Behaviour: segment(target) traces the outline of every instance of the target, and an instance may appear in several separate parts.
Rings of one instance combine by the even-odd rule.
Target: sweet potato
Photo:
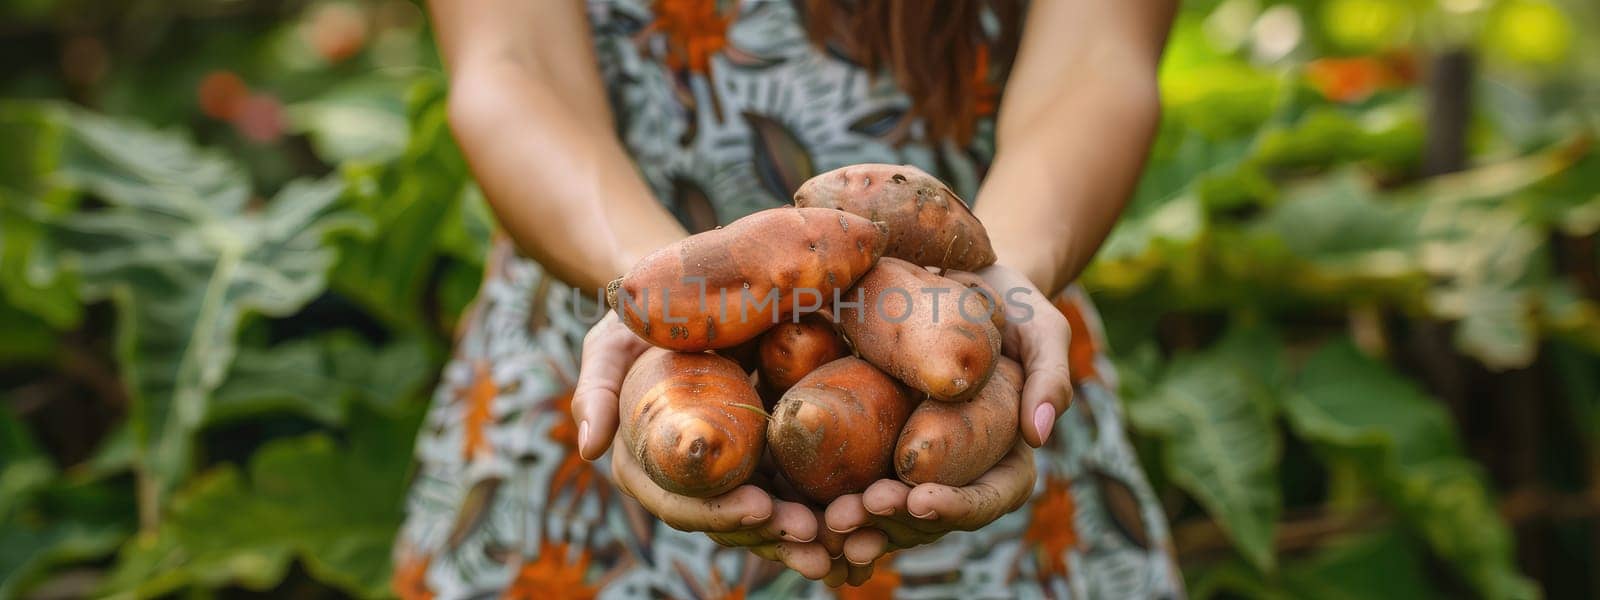
[[[861,164],[841,168],[818,175],[803,183],[794,194],[795,205],[805,207],[838,208],[887,225],[889,238],[884,255],[902,259],[918,265],[973,271],[994,263],[996,257],[986,230],[964,201],[938,179],[913,165]]]
[[[839,326],[858,355],[912,387],[942,401],[962,401],[974,396],[988,379],[1000,354],[1001,335],[988,316],[984,302],[975,294],[962,294],[965,286],[912,264],[895,258],[884,258],[841,299],[851,302],[861,299],[861,306],[838,304]]]
[[[759,347],[759,361],[762,383],[781,393],[791,387],[803,377],[822,365],[849,354],[849,348],[835,330],[830,318],[823,313],[813,313],[803,317],[797,322],[785,322],[773,328],[761,336]]]
[[[895,452],[895,467],[897,475],[908,484],[935,483],[959,487],[970,483],[1000,461],[1014,444],[1018,433],[1018,414],[1022,375],[1021,367],[1009,358],[1001,357],[994,374],[973,399],[965,402],[924,402],[913,411],[899,437]]]
[[[895,441],[914,405],[914,401],[901,384],[866,362],[853,357],[846,357],[831,362],[813,371],[786,392],[775,410],[767,433],[770,452],[785,480],[813,502],[827,503],[841,495],[862,491],[874,481],[892,476],[891,460]]]
[[[1006,321],[1003,306],[1003,297],[990,284],[975,273],[953,270],[946,270],[942,275],[965,286],[974,292],[968,292],[969,295],[976,295],[984,300],[988,306],[991,319],[997,330],[1004,331]]]
[[[761,402],[749,378],[732,360],[710,353],[683,353],[651,348],[635,362],[625,378],[619,396],[620,428],[623,444],[654,482],[672,493],[698,497],[718,496],[749,479],[761,458],[768,419],[760,408]]]
[[[875,263],[888,239],[882,226],[847,212],[829,209],[784,207],[757,212],[716,230],[699,233],[647,255],[624,276],[608,285],[608,302],[632,331],[656,346],[685,352],[736,346],[759,335],[793,312],[811,311],[831,301],[835,290],[844,290]]]

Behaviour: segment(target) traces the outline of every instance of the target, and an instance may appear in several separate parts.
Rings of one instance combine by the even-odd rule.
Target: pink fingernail
[[[741,519],[741,525],[747,527],[748,527],[760,524],[766,521],[768,517],[762,517],[753,515],[749,515]]]
[[[1056,417],[1056,413],[1054,407],[1049,404],[1043,404],[1038,407],[1035,412],[1034,418],[1036,429],[1039,433],[1039,437],[1041,445],[1047,441],[1053,428]]]
[[[582,420],[580,423],[578,433],[578,448],[580,457],[584,457],[584,452],[587,447],[587,442],[589,435],[590,426],[588,420]]]
[[[927,513],[919,515],[912,512],[912,516],[919,519],[928,520],[936,520],[938,516],[937,512],[933,510],[929,510]]]

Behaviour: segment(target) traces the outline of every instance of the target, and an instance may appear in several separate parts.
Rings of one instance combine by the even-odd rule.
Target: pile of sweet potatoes
[[[654,345],[628,372],[620,396],[622,447],[667,491],[698,497],[718,495],[752,479],[765,464],[774,491],[822,504],[891,476],[911,483],[968,484],[999,461],[1015,443],[1022,375],[1019,365],[1001,355],[1002,298],[973,272],[996,261],[987,233],[965,203],[937,179],[915,167],[873,164],[841,168],[810,179],[794,195],[795,206],[757,212],[718,229],[692,236],[647,256],[608,288],[608,302],[631,330]]]

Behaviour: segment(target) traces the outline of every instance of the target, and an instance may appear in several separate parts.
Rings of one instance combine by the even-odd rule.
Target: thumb
[[[650,346],[621,324],[614,313],[610,313],[590,331],[583,343],[579,374],[572,401],[572,414],[578,426],[578,448],[580,456],[587,460],[596,460],[605,453],[615,435],[618,424],[618,407],[620,390],[628,369]]]
[[[1034,319],[1019,326],[1019,353],[1024,374],[1019,411],[1022,436],[1030,446],[1040,447],[1048,440],[1056,420],[1070,405],[1073,393],[1068,350],[1070,343],[1071,329],[1065,318],[1052,307],[1037,311]]]

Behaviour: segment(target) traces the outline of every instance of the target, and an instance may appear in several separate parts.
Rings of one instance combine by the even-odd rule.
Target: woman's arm
[[[471,168],[501,224],[522,249],[555,276],[581,290],[595,290],[628,269],[639,257],[687,235],[677,221],[655,200],[617,138],[596,63],[582,1],[532,2],[524,0],[435,0],[429,3],[442,52],[451,73],[450,124]]]
[[[1048,298],[1076,277],[1106,236],[1138,178],[1159,117],[1155,72],[1176,5],[1174,0],[1052,0],[1032,2],[1017,61],[1000,108],[996,158],[979,192],[976,212],[987,229],[1000,261],[978,273],[998,290],[1029,290],[1018,299],[1032,312],[1007,321],[1002,348],[1019,357],[1026,371],[1019,411],[1022,442],[1034,447],[1043,446],[1072,394],[1066,350],[1071,330]],[[829,505],[824,520],[830,531],[852,531],[843,548],[847,560],[868,564],[886,551],[929,543],[954,530],[976,530],[1025,504],[1037,478],[1032,451],[1020,443],[1007,457],[975,482],[961,488],[925,483],[913,488],[893,478],[876,482],[862,494],[843,496]]]
[[[978,194],[975,210],[989,232],[1000,261],[1022,272],[1047,294],[1055,294],[1077,277],[1106,237],[1136,184],[1160,117],[1156,71],[1176,5],[1176,0],[1140,0],[1117,2],[1098,0],[1055,0],[1031,4],[1018,54],[998,114],[995,160]]]

